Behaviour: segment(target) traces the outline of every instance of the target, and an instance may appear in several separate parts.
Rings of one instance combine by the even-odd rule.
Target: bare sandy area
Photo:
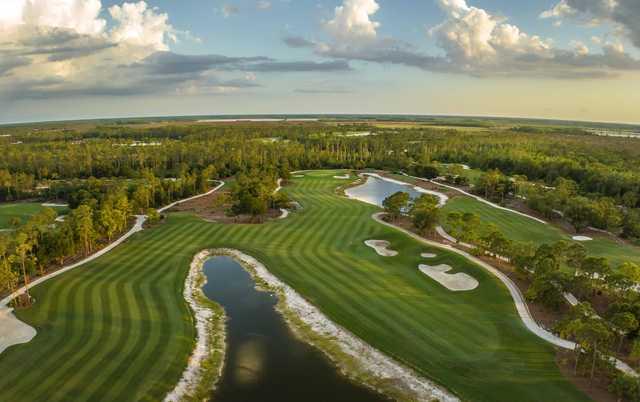
[[[584,236],[573,236],[572,239],[576,241],[583,242],[590,241],[594,240],[590,237]]]
[[[37,334],[36,330],[30,326],[17,319],[13,313],[13,309],[0,306],[0,354],[6,349],[14,345],[30,342]]]
[[[348,174],[344,174],[346,175],[338,175],[332,176],[336,179],[346,180],[350,179],[350,175]]]
[[[393,257],[398,255],[397,251],[389,249],[390,245],[389,241],[379,240],[367,240],[363,243],[369,247],[373,248],[379,256],[388,257]]]
[[[476,279],[465,273],[448,274],[447,272],[453,269],[450,265],[442,264],[435,266],[430,266],[422,263],[419,267],[420,271],[448,289],[452,291],[469,291],[476,288],[480,285]]]
[[[422,253],[421,256],[423,258],[433,258],[437,257],[437,255],[432,253]]]

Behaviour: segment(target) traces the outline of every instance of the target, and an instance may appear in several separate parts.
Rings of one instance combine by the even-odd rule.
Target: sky
[[[426,114],[512,116],[640,123],[640,0],[263,0],[0,0],[0,123],[91,118],[180,115],[345,113],[378,114]]]

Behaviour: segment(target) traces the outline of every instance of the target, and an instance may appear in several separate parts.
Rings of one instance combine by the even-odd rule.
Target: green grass
[[[11,228],[10,221],[11,223],[12,218],[19,218],[22,223],[24,223],[32,216],[46,208],[39,203],[5,203],[0,205],[0,229],[7,229]],[[55,207],[54,209],[60,214],[66,213],[69,208],[63,207]]]
[[[549,224],[544,224],[514,213],[496,208],[469,197],[455,197],[448,202],[444,209],[444,213],[455,212],[471,212],[477,214],[484,224],[494,223],[509,239],[524,242],[531,242],[537,245],[563,240],[572,241],[570,236],[556,226]],[[604,236],[596,236],[593,241],[582,242],[590,255],[605,257],[615,266],[626,261],[640,262],[640,247],[618,243]]]
[[[504,285],[484,270],[457,255],[430,249],[401,233],[374,222],[369,216],[378,208],[336,196],[333,189],[345,182],[332,177],[343,172],[308,172],[285,190],[304,207],[286,219],[261,225],[224,225],[207,223],[187,214],[172,214],[167,222],[137,235],[105,257],[35,288],[33,292],[38,302],[32,309],[18,312],[19,317],[38,328],[39,334],[31,343],[14,347],[0,355],[0,399],[14,401],[159,400],[177,382],[193,345],[194,330],[181,291],[192,255],[205,248],[232,247],[253,255],[335,321],[373,345],[470,401],[583,401],[589,399],[567,382],[555,365],[553,348],[526,330]],[[452,293],[419,272],[420,252],[434,252],[439,256],[430,263],[446,263],[475,277],[481,284],[475,291]],[[383,258],[362,243],[368,239],[389,240],[399,257]]]

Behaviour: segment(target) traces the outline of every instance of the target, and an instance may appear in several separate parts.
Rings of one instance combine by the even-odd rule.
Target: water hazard
[[[388,401],[384,397],[353,383],[341,375],[320,351],[295,338],[280,315],[275,309],[277,299],[273,294],[255,290],[252,277],[231,257],[215,257],[205,263],[204,272],[208,279],[203,291],[212,300],[223,306],[229,318],[227,325],[227,352],[225,366],[222,377],[212,400],[216,402],[241,402],[262,401],[285,402],[369,402]]]

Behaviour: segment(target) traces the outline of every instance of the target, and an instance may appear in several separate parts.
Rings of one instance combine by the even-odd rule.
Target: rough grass
[[[38,302],[32,309],[19,312],[20,318],[37,327],[39,334],[30,344],[13,347],[0,356],[0,399],[14,401],[160,400],[177,382],[193,346],[194,328],[181,292],[192,256],[206,248],[232,247],[254,256],[336,322],[388,354],[471,401],[582,401],[588,399],[564,379],[555,365],[553,348],[526,330],[517,315],[513,302],[502,283],[462,257],[426,247],[403,234],[374,222],[370,217],[377,208],[337,196],[334,189],[345,182],[332,177],[340,172],[308,173],[285,190],[304,207],[284,220],[261,225],[226,225],[207,223],[187,214],[171,214],[167,223],[141,233],[105,257],[32,290]],[[466,272],[481,283],[475,291],[452,293],[418,271],[422,251],[438,254],[430,263],[451,265],[458,272]],[[383,258],[362,243],[372,238],[390,241],[399,257]]]
[[[10,222],[12,218],[19,218],[22,223],[24,223],[32,216],[46,208],[39,203],[4,203],[0,205],[0,229],[11,229]],[[69,208],[63,207],[55,207],[54,209],[60,214],[66,213]]]
[[[509,239],[524,242],[531,242],[537,245],[545,243],[551,243],[561,240],[572,241],[571,236],[551,224],[544,224],[508,211],[498,209],[469,197],[455,197],[449,201],[443,209],[445,213],[457,211],[462,212],[471,212],[477,214],[484,224],[494,223]],[[597,234],[592,241],[582,242],[590,255],[604,257],[610,260],[614,266],[626,261],[640,262],[640,247],[619,243],[609,238]]]

